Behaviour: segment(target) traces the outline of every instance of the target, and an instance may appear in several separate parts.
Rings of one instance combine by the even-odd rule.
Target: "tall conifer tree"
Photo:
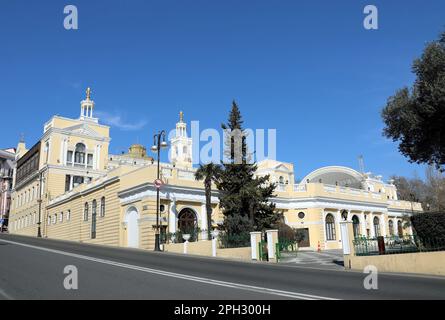
[[[246,141],[246,134],[243,128],[243,122],[241,114],[237,104],[234,100],[227,124],[222,124],[222,128],[226,131],[234,132],[238,131],[239,134],[225,135],[225,160],[223,164],[223,171],[218,186],[220,193],[220,206],[224,215],[224,222],[223,227],[225,232],[230,235],[236,235],[247,232],[254,231],[262,231],[266,229],[276,227],[280,217],[275,212],[275,205],[269,201],[274,195],[275,185],[269,182],[269,176],[259,177],[254,177],[257,167],[255,163],[250,163],[251,156],[248,152]]]

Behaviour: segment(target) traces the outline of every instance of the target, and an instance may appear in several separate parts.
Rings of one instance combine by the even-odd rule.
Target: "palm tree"
[[[222,170],[221,166],[213,163],[209,163],[204,165],[200,165],[195,174],[195,180],[204,180],[205,193],[206,201],[207,226],[208,237],[210,240],[211,234],[211,230],[212,224],[211,220],[212,214],[211,195],[212,187],[212,182],[218,182],[220,178]]]

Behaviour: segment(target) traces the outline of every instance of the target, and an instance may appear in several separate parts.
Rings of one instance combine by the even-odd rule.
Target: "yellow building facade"
[[[93,117],[94,103],[88,88],[86,99],[81,102],[81,113],[79,119],[71,119],[55,116],[45,123],[42,138],[28,151],[23,143],[17,147],[17,167],[14,174],[14,185],[9,226],[10,233],[36,236],[39,232],[43,237],[115,246],[154,249],[156,217],[156,189],[153,183],[157,176],[157,165],[153,158],[148,156],[144,147],[140,145],[130,146],[128,154],[110,155],[108,151],[110,141],[109,127],[99,124],[98,119]],[[397,200],[397,189],[391,182],[385,183],[380,177],[358,172],[349,168],[336,166],[321,168],[307,175],[300,183],[296,184],[293,164],[270,160],[258,162],[257,175],[270,175],[271,182],[277,183],[276,196],[272,201],[276,204],[277,214],[282,213],[286,224],[299,230],[304,236],[299,246],[311,249],[338,249],[342,247],[339,222],[345,219],[353,221],[356,234],[369,236],[405,234],[412,231],[403,228],[403,216],[422,210],[420,204]],[[160,224],[164,234],[173,234],[191,227],[202,229],[197,239],[207,239],[207,219],[203,183],[194,179],[195,169],[192,164],[192,140],[187,133],[187,125],[181,112],[174,136],[170,141],[171,162],[161,164],[161,175],[164,185],[160,191]],[[214,187],[212,198],[212,225],[216,226],[223,222],[217,192]]]

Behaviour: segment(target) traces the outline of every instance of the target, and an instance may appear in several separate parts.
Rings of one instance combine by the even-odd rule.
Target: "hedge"
[[[416,233],[420,238],[429,239],[445,239],[445,212],[424,212],[422,213],[414,214],[411,218],[411,223]]]

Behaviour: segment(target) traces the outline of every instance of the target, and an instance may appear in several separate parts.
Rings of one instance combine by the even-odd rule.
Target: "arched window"
[[[105,197],[102,197],[101,200],[100,212],[100,216],[103,217],[105,216]]]
[[[326,217],[325,221],[326,237],[327,240],[330,241],[336,240],[335,224],[335,220],[333,215],[332,214],[328,214]]]
[[[280,184],[284,184],[284,177],[282,176],[279,177],[279,182]]]
[[[75,149],[75,155],[74,162],[77,164],[85,164],[85,156],[86,148],[84,144],[82,143],[77,143]]]
[[[88,214],[89,206],[87,202],[86,202],[84,206],[84,221],[88,221]]]
[[[392,220],[389,220],[388,224],[389,226],[389,232],[390,236],[394,236],[394,225]]]
[[[190,241],[197,241],[196,237],[197,219],[195,214],[194,211],[188,208],[183,208],[178,215],[178,230],[183,234],[191,234],[191,236]]]
[[[97,204],[96,200],[93,200],[92,203],[92,213],[91,224],[91,238],[94,239],[96,238],[96,220]]]
[[[398,232],[398,236],[401,237],[403,237],[403,229],[402,222],[400,219],[397,223]]]
[[[375,237],[377,237],[381,235],[380,228],[380,221],[378,217],[374,217],[373,221],[374,227]]]
[[[354,236],[355,238],[359,236],[360,234],[360,223],[359,219],[355,214],[352,218],[353,226],[353,230]]]

